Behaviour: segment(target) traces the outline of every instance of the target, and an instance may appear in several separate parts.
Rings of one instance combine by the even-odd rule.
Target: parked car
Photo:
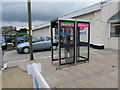
[[[0,36],[0,45],[2,49],[3,50],[7,49],[7,43],[4,37],[2,36]]]
[[[49,36],[37,36],[39,37],[34,37],[32,41],[33,48],[34,52],[36,50],[38,50],[51,49],[51,37]],[[25,53],[25,54],[29,53],[29,42],[23,42],[25,43],[18,44],[17,47],[17,52],[20,53]],[[57,48],[57,41],[54,37],[53,39],[53,42],[56,46]]]

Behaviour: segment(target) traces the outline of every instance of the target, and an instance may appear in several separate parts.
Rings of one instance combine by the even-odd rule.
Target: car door
[[[37,46],[38,43],[37,43],[39,39],[39,37],[35,37],[32,42],[33,46],[33,50],[37,50],[38,49]]]
[[[45,41],[44,37],[38,37],[35,41],[34,46],[35,50],[40,50],[45,49]]]
[[[45,38],[46,42],[45,40],[45,47],[46,49],[50,49],[51,45],[51,37],[47,36]]]

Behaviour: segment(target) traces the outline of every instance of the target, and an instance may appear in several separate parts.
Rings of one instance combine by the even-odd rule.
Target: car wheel
[[[23,53],[28,54],[29,53],[29,49],[30,48],[26,47],[24,48],[23,49]]]

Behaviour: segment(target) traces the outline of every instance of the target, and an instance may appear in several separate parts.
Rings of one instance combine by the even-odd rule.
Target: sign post
[[[31,20],[32,22],[31,17],[31,0],[28,0],[28,19],[29,31],[29,45],[30,49],[29,47],[30,53],[30,60],[34,60],[33,54],[32,41],[32,34],[31,36],[32,25]]]

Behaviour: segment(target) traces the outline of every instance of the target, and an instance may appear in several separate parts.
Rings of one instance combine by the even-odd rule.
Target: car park
[[[51,49],[51,37],[49,36],[36,36],[38,37],[33,37],[32,41],[33,51],[38,50]],[[29,53],[30,49],[29,51],[29,42],[24,42],[22,43],[17,45],[16,49],[18,53],[25,53],[25,54]],[[53,36],[52,40],[53,38],[53,42],[56,46],[57,49],[57,47],[58,42],[57,41]]]

